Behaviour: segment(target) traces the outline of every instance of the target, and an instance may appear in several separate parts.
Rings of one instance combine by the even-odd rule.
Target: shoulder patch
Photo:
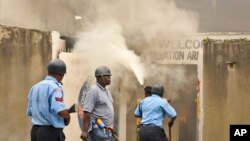
[[[61,102],[63,102],[63,98],[55,97],[55,100]]]

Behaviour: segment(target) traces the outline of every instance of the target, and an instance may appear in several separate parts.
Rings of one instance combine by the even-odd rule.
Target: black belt
[[[45,128],[52,128],[58,130],[63,130],[63,128],[56,128],[51,125],[33,125],[34,127]]]
[[[141,127],[156,127],[156,125],[152,124],[141,124]]]

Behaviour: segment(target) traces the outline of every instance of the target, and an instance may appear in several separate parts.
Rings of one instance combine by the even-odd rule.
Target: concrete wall
[[[30,117],[26,116],[27,96],[28,92],[32,85],[41,80],[46,74],[46,67],[49,60],[51,60],[52,51],[51,46],[51,36],[50,32],[19,28],[0,25],[0,114],[0,124],[1,122],[0,131],[0,141],[9,141],[20,140],[25,141],[29,140],[29,134],[31,127]]]
[[[203,71],[204,87],[204,97],[203,102],[204,112],[203,141],[229,141],[229,124],[250,124],[250,115],[249,111],[250,105],[249,101],[250,97],[250,86],[249,88],[250,81],[249,77],[250,67],[250,41],[245,39],[223,40],[214,40],[206,39],[204,47],[204,67]]]

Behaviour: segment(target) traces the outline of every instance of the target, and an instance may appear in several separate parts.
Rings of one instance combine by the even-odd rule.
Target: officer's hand
[[[117,134],[115,130],[112,130],[113,135],[114,134]]]
[[[80,138],[84,141],[87,141],[88,135],[89,134],[85,131],[84,130],[81,134]]]
[[[67,108],[66,110],[65,108],[65,110],[59,112],[58,115],[64,118],[64,123],[66,126],[69,125],[70,121],[70,117],[71,118],[69,113]]]
[[[168,124],[169,127],[172,127],[174,123],[173,121],[170,121]]]
[[[71,117],[70,119],[70,117],[68,118],[64,118],[64,120],[65,126],[69,125]]]
[[[171,119],[168,124],[169,127],[172,127],[176,118],[176,116],[172,118]]]

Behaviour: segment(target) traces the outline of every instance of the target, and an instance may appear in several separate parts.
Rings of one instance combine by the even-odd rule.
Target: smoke
[[[120,12],[111,12],[117,17],[124,28],[125,34],[127,36],[140,36],[140,40],[137,42],[146,42],[146,43],[150,42],[156,38],[162,38],[161,36],[166,39],[179,37],[182,36],[189,35],[197,31],[198,28],[197,15],[194,13],[186,10],[178,9],[173,1],[163,0],[146,0],[148,1],[141,0],[136,1],[125,1],[122,3],[116,3],[117,9],[113,8],[114,11],[122,11]]]
[[[197,16],[195,13],[177,8],[173,1],[161,0],[146,0],[148,1],[140,0],[135,1],[117,0],[104,0],[100,1],[96,0],[94,1],[84,1],[85,5],[83,9],[83,19],[84,31],[78,34],[78,38],[79,40],[75,46],[74,53],[83,53],[86,58],[93,64],[97,65],[106,64],[112,66],[117,66],[114,64],[118,64],[134,72],[135,75],[140,84],[142,84],[147,74],[152,71],[149,66],[145,71],[143,59],[139,56],[149,53],[147,48],[158,49],[153,45],[160,40],[179,39],[190,35],[197,32],[198,27]]]
[[[125,42],[125,38],[121,35],[122,31],[121,26],[120,26],[114,21],[103,21],[93,25],[87,30],[84,32],[79,33],[78,38],[80,39],[76,44],[74,48],[73,53],[80,53],[87,59],[89,63],[95,65],[92,67],[96,67],[99,65],[105,65],[113,67],[120,66],[122,66],[129,70],[132,70],[137,78],[140,84],[143,84],[144,73],[144,69],[139,57],[132,50],[128,50]]]
[[[93,76],[95,67],[102,65],[110,66],[113,75],[112,79],[118,77],[111,84],[115,84],[116,90],[111,92],[121,93],[128,96],[127,101],[133,102],[136,98],[134,94],[144,91],[136,84],[142,84],[146,83],[150,85],[154,83],[164,83],[168,80],[176,80],[166,76],[178,76],[176,84],[179,83],[179,77],[182,77],[185,72],[181,67],[179,71],[164,68],[154,67],[150,60],[157,56],[152,56],[149,61],[145,60],[142,56],[148,53],[150,54],[149,50],[156,50],[162,52],[155,46],[157,42],[166,40],[182,38],[184,36],[188,36],[196,32],[198,28],[197,15],[192,12],[177,8],[173,1],[167,0],[99,0],[63,1],[59,0],[49,1],[27,0],[14,1],[4,0],[0,2],[0,19],[1,23],[20,26],[24,27],[51,30],[55,30],[68,33],[74,31],[76,22],[74,18],[76,14],[82,17],[81,23],[82,27],[77,35],[78,40],[71,55],[67,54],[60,54],[67,64],[67,73],[63,82],[65,83],[64,87],[71,87],[64,90],[67,95],[68,101],[67,106],[76,100],[82,83],[88,76]],[[69,136],[74,136],[75,140],[79,139],[79,134],[74,130],[70,130],[78,126],[78,122],[72,122],[66,130]]]
[[[41,25],[42,23],[39,16],[38,15],[38,10],[34,10],[30,0],[25,0],[19,1],[17,0],[15,1],[1,0],[0,5],[0,22],[6,24],[24,27],[34,28],[35,27],[39,27],[36,25]]]
[[[104,0],[100,1],[96,0],[90,2],[85,0],[81,2],[85,4],[82,10],[83,24],[84,26],[81,32],[78,33],[78,41],[74,47],[73,54],[76,54],[81,57],[82,64],[77,66],[83,66],[82,71],[86,75],[93,75],[93,71],[97,66],[104,65],[111,67],[113,77],[116,87],[123,87],[123,93],[127,94],[128,101],[135,97],[129,94],[132,93],[139,93],[136,90],[140,89],[137,84],[144,85],[151,85],[155,83],[159,83],[164,84],[167,89],[170,86],[175,89],[170,90],[169,96],[174,100],[177,100],[179,96],[177,95],[178,91],[185,88],[186,83],[193,81],[185,78],[186,71],[184,67],[170,68],[172,67],[159,67],[159,65],[155,65],[153,59],[154,61],[158,54],[165,50],[159,47],[159,42],[162,42],[170,40],[179,40],[191,36],[198,31],[198,17],[196,13],[182,9],[178,9],[173,1],[161,0],[139,0],[135,1],[115,0]],[[133,79],[128,72],[132,72],[137,79]],[[154,55],[150,54],[152,50],[157,53]],[[119,88],[113,88],[117,92]]]
[[[122,34],[126,40],[128,48],[134,50],[138,54],[145,53],[144,48],[149,47],[154,48],[155,44],[154,42],[163,42],[167,40],[179,40],[184,37],[188,37],[192,34],[197,32],[199,24],[198,23],[198,14],[193,12],[182,9],[177,8],[173,1],[163,0],[146,0],[148,1],[140,0],[133,1],[119,0],[112,0],[94,1],[88,2],[85,0],[85,5],[82,11],[83,15],[83,23],[84,29],[95,22],[99,22],[106,21],[111,19],[115,19],[117,23],[122,27]]]
[[[162,83],[167,90],[167,98],[171,97],[172,101],[176,101],[180,95],[176,93],[186,94],[187,93],[182,91],[188,86],[192,85],[192,81],[193,77],[185,77],[187,73],[184,67],[178,67],[174,68],[154,65],[153,61],[157,55],[148,56],[147,55],[153,50],[160,54],[163,50],[158,48],[159,41],[178,40],[192,35],[197,32],[198,26],[198,15],[192,12],[177,8],[173,1],[163,0],[138,0],[134,1],[120,0],[96,0],[90,1],[84,0],[85,6],[82,8],[83,18],[81,25],[83,25],[82,31],[78,35],[78,41],[74,47],[73,54],[77,54],[78,56],[82,56],[82,62],[80,66],[87,68],[82,72],[87,72],[86,74],[93,74],[93,70],[100,65],[105,65],[110,66],[113,74],[112,81],[112,93],[116,98],[114,105],[127,102],[127,104],[135,103],[136,97],[141,96],[137,93],[143,93],[142,88],[138,84],[151,85],[155,83]],[[134,129],[133,125],[128,126],[135,123],[129,121],[127,125],[131,134]],[[127,111],[129,113],[134,111],[134,105],[129,105]],[[117,100],[117,94],[126,95],[126,98]],[[127,140],[135,139],[132,134],[131,137],[127,137]],[[131,77],[131,73],[135,75],[135,78]],[[120,100],[126,101],[124,102],[118,101]],[[146,60],[143,56],[147,57]]]
[[[55,30],[68,35],[73,34],[78,26],[78,24],[75,19],[76,14],[74,10],[71,6],[69,2],[70,1],[60,0],[46,1],[34,0],[17,0],[13,1],[7,0],[1,0],[0,3],[0,23],[3,24],[21,27],[32,29],[47,30],[51,31]]]

